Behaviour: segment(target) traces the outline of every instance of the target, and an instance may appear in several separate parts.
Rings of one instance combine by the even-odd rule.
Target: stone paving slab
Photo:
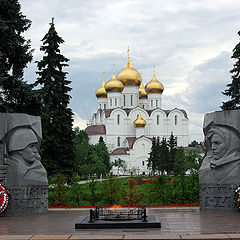
[[[124,238],[124,236],[122,235],[101,235],[103,236],[99,235],[74,235],[69,238],[71,240],[91,240],[89,239],[96,240],[94,239],[99,240],[123,240]]]
[[[177,240],[181,239],[180,235],[167,235],[151,234],[139,235],[135,235],[131,234],[133,235],[128,235],[124,236],[124,240],[126,239],[127,240],[150,240],[148,239],[155,240],[165,240],[163,239],[170,240]]]
[[[3,235],[1,236],[0,234],[0,240],[27,240],[32,239],[30,238],[34,236],[32,235]]]
[[[70,235],[35,235],[31,238],[29,239],[32,240],[65,240],[70,238],[72,236]]]
[[[181,239],[192,240],[203,240],[201,239],[208,240],[216,239],[223,240],[227,240],[231,239],[230,237],[225,234],[203,234],[201,235],[181,235]]]
[[[137,229],[97,229],[87,230],[85,229],[75,230],[75,224],[81,217],[89,214],[89,209],[52,209],[46,214],[11,216],[0,216],[0,240],[23,240],[52,239],[56,240],[69,239],[79,240],[88,239],[116,239],[134,239],[138,240],[143,239],[175,239],[202,239],[240,239],[240,212],[206,211],[200,212],[198,207],[178,208],[147,208],[147,214],[151,215],[155,215],[160,217],[162,227],[157,229],[149,229],[145,228]],[[56,234],[58,238],[53,239]]]
[[[86,234],[82,234],[80,235],[4,235],[0,236],[0,240],[63,240],[67,239],[72,240],[126,240],[176,240],[180,239],[189,240],[229,240],[231,239],[240,240],[240,234],[212,234],[190,235],[179,235],[169,234],[165,235],[153,234],[137,234],[115,235],[95,235],[91,234],[85,235]]]

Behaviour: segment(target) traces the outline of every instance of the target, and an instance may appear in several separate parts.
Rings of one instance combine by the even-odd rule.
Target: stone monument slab
[[[234,209],[233,198],[234,194],[234,190],[240,183],[240,110],[231,110],[229,111],[219,111],[206,114],[204,120],[203,128],[207,150],[207,155],[204,159],[201,167],[199,171],[200,195],[200,210],[215,209],[217,210],[222,209],[227,210]]]
[[[41,121],[40,117],[14,113],[11,114],[7,113],[0,113],[0,167],[0,179],[4,179],[6,189],[10,192],[10,204],[5,214],[42,213],[47,212],[48,208],[48,186],[47,173],[42,164],[39,152],[42,136],[41,125]]]

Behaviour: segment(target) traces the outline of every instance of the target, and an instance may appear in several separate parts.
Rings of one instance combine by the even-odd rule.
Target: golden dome
[[[138,71],[134,68],[130,62],[129,58],[128,56],[128,60],[126,64],[122,70],[118,73],[117,78],[119,80],[125,85],[123,86],[140,86],[141,82],[141,76]]]
[[[106,98],[107,97],[107,93],[104,86],[105,86],[105,78],[103,78],[103,80],[102,85],[96,90],[96,94],[95,92],[97,98]]]
[[[136,128],[142,128],[146,126],[146,122],[141,116],[140,111],[137,118],[134,122],[135,129]]]
[[[154,71],[152,80],[146,84],[145,88],[147,93],[162,93],[164,89],[163,84],[157,80],[155,75],[155,71]]]
[[[147,99],[148,98],[147,91],[146,93],[145,88],[142,82],[141,83],[139,90],[139,99]]]
[[[122,91],[124,87],[122,82],[118,80],[115,74],[115,70],[113,70],[113,75],[111,79],[105,84],[105,88],[107,92],[122,92]]]

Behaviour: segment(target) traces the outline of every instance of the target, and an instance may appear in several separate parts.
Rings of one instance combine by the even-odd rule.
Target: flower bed
[[[169,204],[171,205],[164,204],[166,205],[160,204],[155,205],[149,204],[139,204],[133,205],[129,204],[121,205],[121,207],[135,207],[147,205],[145,206],[150,207],[196,207],[200,206],[199,201],[198,203],[194,203],[180,204]],[[75,207],[69,206],[49,206],[48,208],[52,209],[53,208],[95,208],[95,206],[79,206]],[[105,206],[100,206],[103,207],[111,207],[114,205],[107,205]]]

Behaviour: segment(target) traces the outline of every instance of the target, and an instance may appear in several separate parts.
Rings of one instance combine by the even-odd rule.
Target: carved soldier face
[[[39,160],[41,159],[37,149],[36,143],[31,143],[33,144],[29,144],[25,149],[19,151],[19,153],[22,158],[27,164],[31,165],[34,161]]]
[[[213,134],[211,138],[211,147],[213,155],[213,157],[216,161],[217,160],[221,158],[225,155],[227,151],[227,147],[223,139],[217,134]]]

